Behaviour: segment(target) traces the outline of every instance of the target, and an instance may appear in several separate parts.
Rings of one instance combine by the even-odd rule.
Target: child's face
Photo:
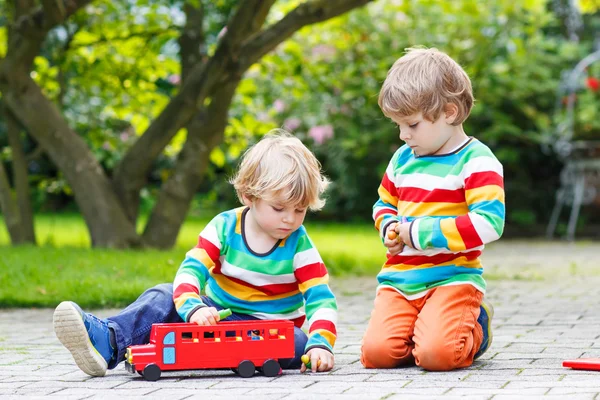
[[[442,154],[450,151],[453,147],[452,139],[456,132],[456,127],[449,124],[446,117],[443,113],[436,121],[432,122],[426,119],[419,113],[404,118],[392,117],[392,120],[398,125],[400,132],[399,138],[406,143],[419,156]]]
[[[277,240],[285,238],[298,229],[302,225],[308,208],[299,208],[298,206],[286,205],[284,202],[277,199],[266,201],[268,200],[258,199],[251,201],[245,198],[245,203],[250,209],[250,215],[254,220],[259,229],[261,230],[272,238]]]

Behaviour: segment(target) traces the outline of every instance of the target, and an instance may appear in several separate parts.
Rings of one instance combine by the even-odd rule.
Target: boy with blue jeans
[[[57,306],[54,315],[54,329],[59,340],[72,354],[80,369],[91,376],[102,376],[121,362],[128,346],[148,343],[152,323],[191,322],[201,325],[215,325],[219,320],[218,310],[229,308],[234,313],[224,320],[291,319],[295,325],[295,355],[293,359],[279,361],[283,369],[300,368],[306,370],[300,359],[305,352],[310,358],[313,372],[330,371],[334,365],[333,347],[336,337],[337,303],[328,285],[328,271],[302,224],[308,209],[319,210],[325,203],[320,197],[329,183],[321,173],[320,164],[311,152],[296,138],[278,129],[264,138],[245,153],[237,175],[231,180],[244,206],[217,215],[200,234],[197,246],[188,252],[177,273],[173,284],[163,284],[147,290],[136,301],[114,317],[100,319],[83,311],[74,302],[63,302]],[[308,317],[308,336],[299,328]]]
[[[361,362],[367,368],[390,368],[414,364],[431,371],[446,371],[469,366],[488,349],[491,343],[491,318],[494,311],[484,299],[486,284],[482,277],[483,267],[479,258],[485,244],[498,239],[503,232],[505,211],[502,166],[489,148],[476,139],[465,134],[462,124],[469,114],[474,102],[470,80],[465,71],[447,55],[435,49],[412,48],[392,66],[379,94],[379,105],[385,115],[399,126],[400,139],[406,143],[392,156],[379,187],[379,199],[374,206],[373,218],[387,252],[387,260],[377,278],[379,282],[373,309],[361,348]]]

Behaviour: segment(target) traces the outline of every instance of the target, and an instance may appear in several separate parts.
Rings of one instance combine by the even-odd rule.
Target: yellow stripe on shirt
[[[448,248],[452,251],[461,251],[466,249],[466,247],[456,225],[456,218],[447,218],[440,221],[440,228],[443,234],[447,240]]]
[[[496,185],[489,185],[485,186],[467,190],[465,192],[465,196],[467,203],[471,204],[486,201],[491,201],[496,200],[500,201],[504,203],[505,199],[505,195],[504,190],[500,187]]]

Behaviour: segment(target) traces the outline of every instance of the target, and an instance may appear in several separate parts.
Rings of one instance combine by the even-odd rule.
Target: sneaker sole
[[[105,376],[108,365],[104,359],[93,346],[91,342],[79,311],[69,302],[65,301],[60,303],[56,308],[53,317],[53,323],[55,334],[64,347],[68,349],[72,355],[78,367],[87,374],[93,376]]]

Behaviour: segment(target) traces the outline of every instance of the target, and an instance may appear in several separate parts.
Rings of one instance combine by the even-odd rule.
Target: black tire
[[[143,372],[143,376],[146,380],[151,381],[157,381],[160,377],[161,376],[161,372],[160,367],[159,367],[155,364],[149,364],[144,368]]]
[[[270,360],[265,361],[261,369],[263,374],[268,377],[274,377],[278,375],[281,369],[280,365],[278,361],[273,359],[268,359]]]
[[[255,366],[252,362],[248,360],[244,360],[238,365],[237,372],[241,377],[245,378],[249,378],[255,375]]]

